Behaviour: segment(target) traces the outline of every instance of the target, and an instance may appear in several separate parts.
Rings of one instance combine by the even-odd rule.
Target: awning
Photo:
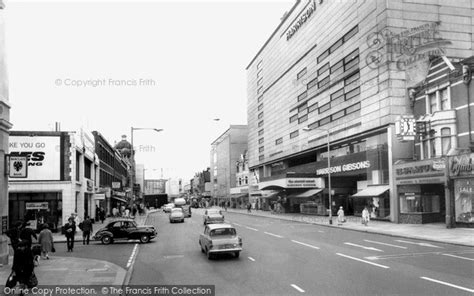
[[[118,200],[122,202],[127,203],[127,201],[121,198],[116,196],[112,196],[112,198]]]
[[[310,197],[319,193],[323,191],[323,189],[308,189],[310,190],[306,190],[306,191],[294,194],[291,194],[287,197],[290,198],[305,198]]]
[[[232,198],[239,198],[248,197],[249,195],[248,193],[245,193],[241,194],[233,194],[229,197]]]
[[[353,195],[351,196],[354,197],[373,197],[382,195],[384,193],[390,189],[391,188],[387,185],[376,185],[374,186],[369,186]]]

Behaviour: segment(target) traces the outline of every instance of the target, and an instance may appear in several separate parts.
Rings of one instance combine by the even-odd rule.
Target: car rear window
[[[219,229],[215,229],[210,232],[210,236],[212,237],[219,236],[224,236],[228,235],[229,236],[236,235],[236,230],[233,228],[221,228]]]

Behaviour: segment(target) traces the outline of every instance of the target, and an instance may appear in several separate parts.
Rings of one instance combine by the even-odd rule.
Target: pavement
[[[39,266],[35,268],[35,273],[38,279],[39,285],[74,285],[78,286],[83,285],[120,286],[124,283],[127,272],[124,268],[110,262],[100,260],[71,257],[57,257],[52,253],[49,260],[40,260]],[[10,247],[10,256],[7,265],[0,265],[0,285],[3,285],[10,274],[13,261],[12,251]],[[135,219],[138,225],[144,225],[149,214],[158,210],[151,210],[146,213],[146,215],[138,216]],[[53,236],[55,243],[66,243],[65,236],[56,232]],[[103,224],[99,224],[95,223],[93,227],[94,233],[107,223],[115,218],[107,218]],[[82,241],[82,232],[75,236],[75,241]]]
[[[337,225],[337,217],[332,218],[334,224],[329,224],[329,217],[294,213],[287,213],[273,214],[268,211],[253,210],[249,213],[244,209],[234,209],[228,208],[226,212],[277,219],[321,225],[329,227],[341,227],[345,229],[362,232],[373,233],[406,238],[427,240],[428,241],[446,243],[464,246],[474,246],[474,228],[447,228],[444,223],[416,224],[399,224],[391,222],[372,220],[366,226],[361,223],[361,218],[353,216],[346,216],[347,221],[341,225]]]

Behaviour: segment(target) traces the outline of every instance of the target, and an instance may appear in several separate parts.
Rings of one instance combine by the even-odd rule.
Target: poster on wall
[[[21,180],[60,180],[60,136],[9,136],[9,152],[12,157],[19,156],[27,157],[28,161],[28,173],[27,177]]]
[[[474,223],[474,212],[473,208],[474,194],[474,179],[458,179],[454,181],[455,195],[455,212],[456,222],[470,223]]]

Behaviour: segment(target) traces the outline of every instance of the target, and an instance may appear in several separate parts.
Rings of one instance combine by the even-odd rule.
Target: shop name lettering
[[[422,165],[418,166],[410,167],[396,169],[396,174],[399,175],[409,175],[427,173],[433,171],[433,169],[431,165]]]
[[[472,158],[467,157],[457,158],[457,157],[453,159],[451,167],[451,171],[454,175],[458,175],[462,172],[470,172],[474,171],[474,165],[472,162]]]
[[[28,166],[41,166],[43,165],[43,161],[45,158],[45,152],[11,152],[10,155],[13,156],[27,157],[28,162]]]
[[[361,161],[363,162],[352,163],[343,165],[335,166],[330,168],[330,173],[337,173],[351,171],[370,168],[370,165],[371,167],[370,161]],[[317,175],[321,175],[328,174],[328,168],[324,168],[322,169],[318,169],[317,171]]]
[[[286,34],[287,40],[288,41],[313,14],[316,10],[316,2],[312,0],[312,3],[296,22],[287,32]],[[320,5],[322,2],[322,0],[319,0]]]

